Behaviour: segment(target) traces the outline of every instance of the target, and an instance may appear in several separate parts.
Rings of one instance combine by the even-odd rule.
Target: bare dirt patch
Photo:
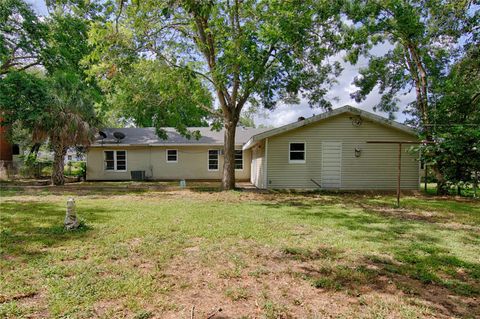
[[[425,318],[448,318],[448,309],[442,314],[431,315],[430,309],[436,309],[436,305],[426,301],[411,303],[388,277],[375,278],[375,284],[365,282],[356,286],[352,283],[347,289],[337,290],[332,287],[316,288],[310,279],[312,269],[322,269],[325,257],[322,253],[314,254],[309,258],[305,259],[292,258],[290,253],[266,247],[251,247],[247,249],[256,251],[255,255],[241,248],[233,254],[241,261],[224,258],[228,253],[211,254],[207,262],[198,254],[191,254],[190,250],[174,258],[165,271],[165,278],[172,283],[172,289],[166,297],[171,304],[175,304],[177,308],[162,312],[161,318],[188,318],[194,306],[195,318],[206,318],[216,309],[222,309],[214,318],[238,318],[243,316],[249,318],[336,318],[350,314],[356,317],[366,309],[383,308],[391,318],[401,317],[400,312],[407,308]],[[377,289],[380,282],[382,289]]]

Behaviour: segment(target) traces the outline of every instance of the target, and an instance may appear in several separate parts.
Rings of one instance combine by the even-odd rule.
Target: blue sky
[[[46,8],[45,1],[43,0],[26,0],[26,2],[32,4],[35,9],[36,9],[38,13],[43,15],[48,13]]]
[[[357,65],[343,64],[344,70],[337,80],[339,82],[330,90],[329,95],[335,108],[343,106],[347,104],[356,107],[369,111],[373,111],[371,108],[379,102],[380,96],[376,90],[369,95],[366,100],[360,103],[356,103],[349,95],[357,89],[352,83],[360,68],[367,64],[366,59],[361,59]],[[265,111],[255,117],[255,122],[257,125],[262,124],[276,127],[296,121],[300,116],[307,117],[324,112],[320,109],[313,109],[309,107],[307,101],[301,103],[296,105],[290,105],[280,104],[274,111]],[[39,14],[47,14],[47,11],[44,0],[25,0],[32,5]],[[400,101],[401,109],[407,104],[415,99],[414,91],[409,94],[398,97],[402,100]],[[396,120],[402,122],[406,119],[400,110],[396,115]],[[387,50],[387,46],[376,48],[377,54],[381,54]],[[375,112],[378,114],[387,117],[385,113]],[[338,97],[338,102],[333,99]]]

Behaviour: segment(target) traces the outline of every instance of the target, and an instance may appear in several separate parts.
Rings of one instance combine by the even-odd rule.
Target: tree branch
[[[238,53],[240,51],[240,47],[239,38],[242,32],[239,21],[239,5],[238,0],[235,0],[235,7],[231,13],[231,25],[232,31],[234,35],[235,46]],[[237,98],[238,92],[240,85],[240,66],[238,62],[235,62],[233,69],[233,78],[232,99],[233,103],[237,103]]]
[[[215,53],[213,41],[213,37],[206,34],[205,29],[208,28],[208,23],[205,18],[201,17],[195,12],[193,12],[195,23],[197,27],[198,39],[194,38],[201,51],[204,55],[210,70],[213,76],[213,82],[221,107],[225,114],[230,115],[231,113],[230,107],[236,107],[232,106],[231,99],[225,87],[220,86],[218,79],[216,79],[215,72],[216,63],[215,58]]]
[[[185,69],[185,67],[174,63],[167,58],[163,55],[161,53],[155,52],[157,55],[161,57],[161,59],[165,61],[168,65],[172,67],[181,69]],[[215,85],[215,82],[209,77],[205,74],[201,72],[194,70],[190,69],[188,70],[200,76],[208,81],[212,84]]]
[[[271,45],[264,58],[262,62],[262,71],[257,73],[256,75],[254,74],[253,78],[245,85],[245,89],[243,94],[239,100],[236,106],[236,113],[240,114],[241,109],[248,99],[251,93],[251,89],[254,87],[261,77],[263,77],[265,73],[273,64],[273,59],[270,64],[268,62],[273,53],[275,49],[275,44],[271,44]]]

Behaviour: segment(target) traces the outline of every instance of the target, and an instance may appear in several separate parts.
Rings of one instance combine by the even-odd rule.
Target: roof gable
[[[259,141],[269,137],[288,132],[295,129],[302,127],[328,119],[341,114],[348,113],[368,119],[373,122],[395,129],[396,129],[413,136],[417,136],[417,133],[411,128],[403,124],[393,121],[372,113],[347,105],[318,115],[273,129],[257,134],[251,137],[244,147],[244,149],[250,148]]]

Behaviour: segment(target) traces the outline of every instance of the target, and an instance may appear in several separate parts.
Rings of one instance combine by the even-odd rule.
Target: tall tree
[[[478,175],[480,171],[480,47],[476,45],[468,45],[465,56],[452,67],[447,75],[434,82],[432,86],[432,90],[434,97],[434,108],[432,114],[432,130],[436,138],[436,144],[422,146],[422,153],[424,160],[428,163],[433,163],[443,175],[445,183],[445,189],[439,192],[444,192],[452,185],[459,185],[470,182],[478,184]]]
[[[432,81],[448,71],[449,65],[454,62],[461,50],[460,42],[470,39],[475,30],[480,12],[469,12],[474,1],[466,0],[367,0],[347,0],[344,7],[346,15],[354,22],[347,30],[346,45],[348,52],[348,60],[353,63],[357,62],[359,55],[363,54],[369,58],[368,66],[360,70],[360,74],[353,83],[360,89],[352,95],[358,102],[365,99],[377,86],[382,96],[380,102],[376,107],[380,110],[389,112],[398,111],[398,97],[414,88],[416,100],[411,103],[412,113],[418,118],[417,126],[428,140],[432,139],[431,125],[432,95],[431,89]],[[374,55],[369,52],[372,47],[383,43],[387,49],[384,54]]]
[[[52,177],[52,184],[59,185],[64,185],[64,157],[68,147],[79,145],[88,145],[93,137],[94,128],[99,123],[93,107],[97,97],[76,73],[60,71],[47,77],[21,71],[9,73],[0,83],[0,104],[4,113],[4,123],[13,127],[18,126],[28,129],[34,143],[44,142],[48,140],[54,151],[54,159]]]
[[[54,157],[52,173],[52,183],[55,185],[64,185],[64,159],[68,148],[73,146],[84,145],[89,145],[99,124],[94,107],[97,97],[95,93],[81,78],[77,73],[65,71],[59,71],[49,76],[49,94],[50,100],[43,119],[33,127],[33,132],[34,140],[45,140],[47,137],[54,151]]]
[[[216,97],[224,128],[224,161],[222,183],[223,189],[233,189],[235,184],[234,163],[235,129],[239,121],[241,112],[247,103],[259,104],[272,109],[278,100],[294,101],[299,92],[313,105],[327,108],[332,105],[324,99],[326,92],[324,84],[328,84],[330,72],[339,70],[339,66],[326,64],[324,58],[335,51],[332,42],[336,41],[337,11],[338,7],[330,1],[296,0],[292,1],[240,0],[209,1],[193,0],[172,1],[167,0],[120,1],[114,21],[103,27],[111,30],[103,39],[124,28],[135,34],[136,52],[164,61],[173,67],[186,68],[207,84]]]
[[[68,147],[81,145],[88,146],[93,137],[94,128],[100,123],[96,110],[96,105],[101,99],[100,91],[95,80],[87,77],[85,66],[81,64],[82,59],[90,53],[92,49],[89,45],[87,39],[90,23],[84,17],[68,10],[55,10],[49,20],[49,35],[47,39],[47,45],[43,52],[43,65],[47,72],[49,91],[50,103],[46,112],[46,119],[34,126],[34,134],[39,140],[47,137],[54,151],[54,160],[52,174],[52,183],[61,186],[64,182],[64,171],[63,160]]]
[[[14,36],[7,37],[13,45],[10,53],[20,54],[21,58],[14,60],[10,59],[2,65],[5,75],[0,84],[0,106],[4,119],[2,124],[11,125],[19,125],[30,130],[34,142],[44,141],[48,140],[54,151],[54,163],[52,177],[52,182],[57,185],[64,184],[63,169],[63,159],[67,147],[88,144],[92,136],[92,127],[98,123],[95,113],[95,104],[100,98],[94,81],[88,80],[80,62],[91,50],[87,42],[88,22],[84,19],[64,11],[56,12],[48,17],[44,17],[41,24],[32,9],[22,1],[9,0],[1,3],[11,10],[4,10],[7,21],[2,27],[2,31],[15,30]],[[36,74],[26,73],[26,69],[34,64],[41,65]],[[36,25],[42,32],[40,37],[35,29]],[[29,52],[32,56],[26,56],[23,52]],[[35,58],[34,63],[27,60]]]

